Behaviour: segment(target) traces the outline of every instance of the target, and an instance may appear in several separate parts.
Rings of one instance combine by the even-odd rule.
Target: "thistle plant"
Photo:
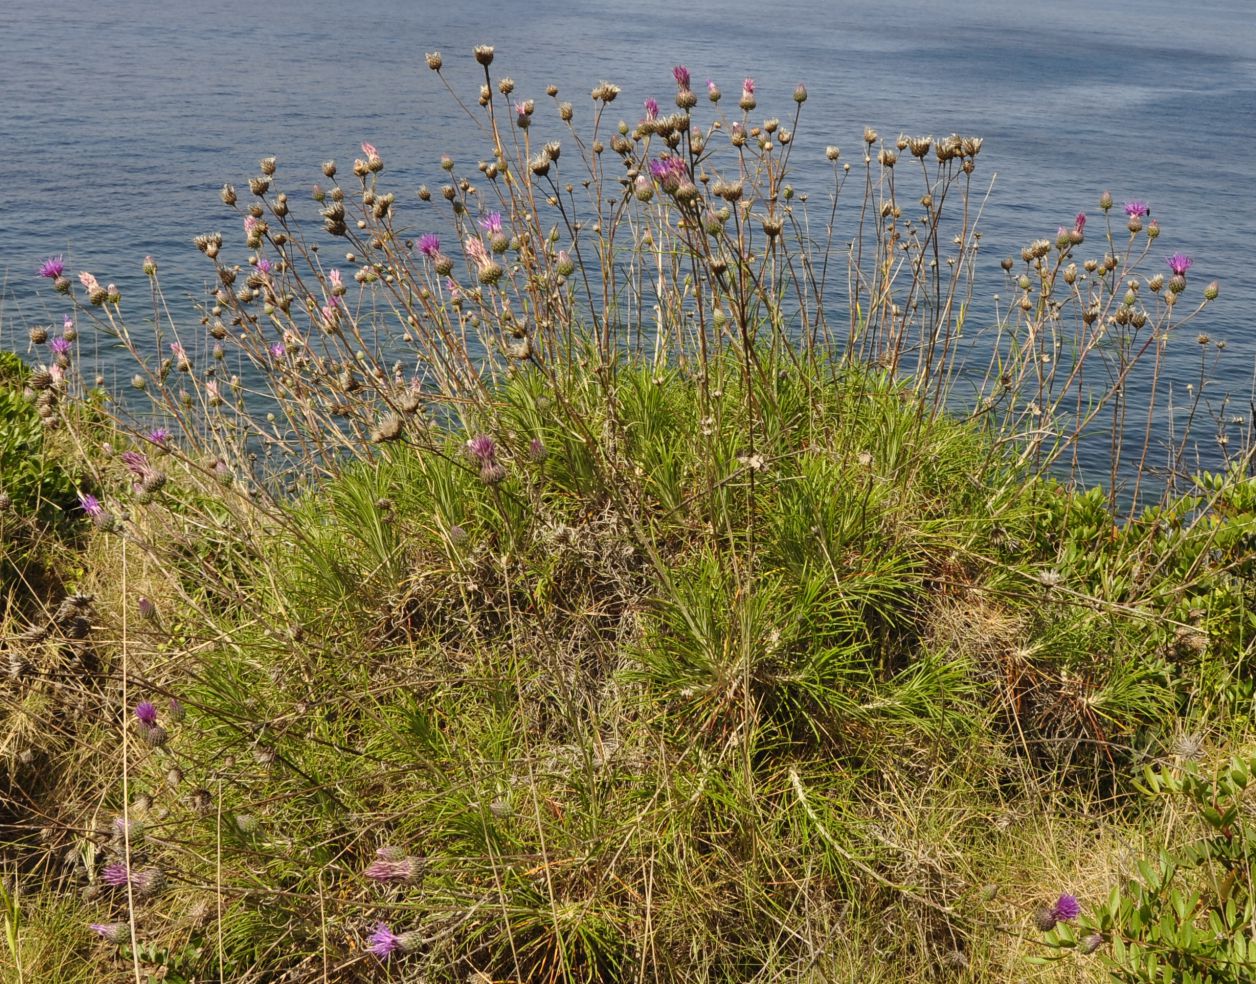
[[[751,78],[699,83],[683,64],[642,99],[605,80],[580,93],[525,92],[484,45],[457,67],[434,52],[425,63],[484,138],[480,148],[434,148],[431,185],[402,187],[385,138],[303,176],[272,156],[220,191],[224,224],[193,239],[213,285],[197,321],[171,315],[156,261],[144,260],[155,318],[142,328],[115,287],[52,257],[41,267],[69,321],[31,331],[26,423],[75,462],[69,523],[100,615],[32,618],[11,652],[13,731],[13,781],[34,788],[38,762],[90,762],[48,774],[63,802],[41,833],[93,908],[76,925],[197,980],[409,974],[530,980],[832,978],[874,951],[917,977],[1010,961],[963,909],[971,873],[944,842],[1005,846],[991,817],[1112,786],[1196,700],[1238,717],[1252,700],[1251,521],[1256,505],[1239,447],[1228,470],[1193,475],[1190,429],[1158,447],[1160,360],[1211,298],[1140,202],[1078,213],[1016,247],[996,301],[983,295],[981,137],[856,134],[853,152],[826,148],[826,188],[795,186],[812,101],[804,85],[778,93]],[[1056,884],[1040,888],[1039,928],[1101,955],[1115,930]],[[100,331],[135,362],[129,393],[107,394],[85,375],[81,338]],[[1080,462],[1096,440],[1111,450],[1108,488],[1082,492]],[[1140,507],[1153,457],[1165,468],[1159,512]],[[100,836],[90,819],[103,805],[126,821]],[[1129,394],[1136,377],[1153,399],[1136,420]],[[910,840],[931,822],[948,831],[922,848]],[[1217,355],[1210,343],[1200,363],[1200,389]]]

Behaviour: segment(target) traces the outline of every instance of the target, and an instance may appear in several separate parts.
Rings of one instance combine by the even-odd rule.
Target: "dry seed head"
[[[878,156],[879,163],[884,167],[893,168],[897,161],[897,153],[889,149],[883,149]]]
[[[425,55],[427,67],[433,71],[439,72],[443,65],[443,60],[440,51],[434,51]]]
[[[492,63],[495,50],[493,46],[487,45],[478,45],[472,50],[476,61],[481,65],[487,67]]]
[[[514,91],[515,83],[511,77],[506,77],[499,80],[497,84],[499,92],[504,96],[508,96]]]
[[[573,115],[573,108],[571,102],[563,102],[559,107],[559,111],[560,119],[565,122],[571,122]]]
[[[269,177],[275,174],[277,167],[277,162],[276,158],[272,156],[268,156],[259,161],[259,167],[263,175]]]
[[[876,130],[870,127],[866,127],[863,134],[863,138],[866,144],[871,145],[875,143],[880,138]]]

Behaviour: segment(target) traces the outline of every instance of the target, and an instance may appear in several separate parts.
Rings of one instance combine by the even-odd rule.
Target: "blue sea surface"
[[[156,258],[173,315],[192,326],[212,268],[190,243],[200,231],[237,231],[216,195],[226,180],[243,186],[262,156],[277,155],[283,187],[294,193],[320,181],[319,162],[331,157],[348,164],[364,139],[376,144],[388,162],[387,178],[411,222],[421,221],[413,188],[440,180],[439,157],[448,151],[469,171],[484,152],[483,141],[424,65],[424,51],[442,50],[448,77],[473,98],[479,80],[469,54],[475,43],[496,44],[494,73],[514,76],[519,97],[536,97],[541,117],[554,111],[542,94],[551,81],[588,117],[590,88],[604,77],[622,86],[619,114],[635,122],[646,96],[671,104],[673,65],[688,64],[699,87],[710,77],[734,100],[744,76],[758,80],[759,114],[788,116],[796,82],[810,90],[791,160],[794,186],[820,200],[829,187],[824,145],[837,144],[855,160],[865,124],[885,134],[957,132],[985,137],[977,177],[994,183],[982,217],[983,253],[991,263],[1087,211],[1096,223],[1099,193],[1149,201],[1163,232],[1152,251],[1154,264],[1177,250],[1193,255],[1192,289],[1220,280],[1221,297],[1168,345],[1166,376],[1179,392],[1198,376],[1200,331],[1226,343],[1212,397],[1235,396],[1228,415],[1248,414],[1256,356],[1256,279],[1251,238],[1256,232],[1256,158],[1250,142],[1256,119],[1256,21],[1250,0],[1013,3],[1006,0],[802,0],[782,6],[738,0],[713,4],[542,0],[519,6],[365,0],[350,5],[298,2],[82,0],[55,5],[7,3],[0,37],[0,289],[0,346],[25,352],[28,325],[60,321],[66,304],[33,274],[46,256],[65,253],[70,271],[89,270],[122,289],[129,316],[141,322],[148,303],[142,258]],[[99,338],[81,343],[111,382],[130,377],[125,359]],[[977,288],[978,295],[1010,294],[995,269]]]

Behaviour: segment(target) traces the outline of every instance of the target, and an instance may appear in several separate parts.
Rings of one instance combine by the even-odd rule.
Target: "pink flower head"
[[[101,873],[101,880],[110,887],[118,888],[126,886],[130,880],[130,872],[126,864],[122,862],[115,862],[105,866]]]
[[[502,215],[498,212],[490,212],[478,222],[479,226],[491,235],[500,234],[503,228]]]
[[[649,166],[652,175],[656,180],[663,181],[669,177],[679,178],[687,175],[687,170],[684,162],[681,158],[669,156],[652,161]]]
[[[55,355],[62,356],[67,355],[72,346],[71,342],[64,338],[55,338],[49,342],[49,348]]]
[[[1176,253],[1168,258],[1167,262],[1172,272],[1176,276],[1184,276],[1193,264],[1192,258],[1182,253]]]
[[[683,90],[689,90],[691,82],[691,76],[689,71],[685,65],[677,65],[673,70],[673,76],[679,88]]]
[[[377,149],[373,144],[364,141],[361,145],[362,152],[369,158],[378,158],[379,156]]]
[[[157,427],[147,433],[147,439],[154,444],[164,445],[171,439],[172,435],[170,431],[164,427]]]
[[[1079,233],[1083,233],[1086,222],[1086,213],[1078,213],[1075,218],[1074,230]]]
[[[88,928],[99,935],[104,939],[112,943],[121,944],[129,940],[129,924],[125,922],[104,923],[91,923]]]
[[[68,314],[63,317],[63,329],[68,332],[74,328],[74,322]]]
[[[491,462],[495,459],[496,447],[494,440],[489,435],[478,435],[467,442],[467,451],[475,458],[483,464]]]
[[[1125,213],[1130,217],[1143,217],[1148,215],[1150,211],[1146,202],[1141,200],[1134,200],[1125,203],[1124,208]]]
[[[151,467],[146,456],[142,452],[134,451],[128,451],[119,455],[120,459],[129,471],[135,476],[142,479],[150,473]]]
[[[369,938],[369,951],[381,960],[386,960],[393,954],[401,949],[402,945],[400,937],[393,933],[390,927],[386,924],[381,922],[376,927],[375,931]]]
[[[377,850],[377,858],[365,871],[366,877],[379,882],[401,882],[414,883],[418,881],[422,872],[422,859],[411,856],[396,856],[401,853],[399,849],[384,847]]]
[[[755,84],[754,79],[749,77],[744,79],[743,84],[743,96],[753,96],[755,92]]]
[[[719,92],[719,88],[714,81],[708,79],[706,84],[708,90],[708,94],[714,94]]]
[[[182,358],[186,356],[186,352],[181,344],[176,342],[170,344],[170,350],[173,356],[177,358]]]
[[[1078,899],[1070,894],[1062,893],[1050,909],[1051,914],[1057,922],[1069,921],[1078,917],[1082,910]]]
[[[79,494],[79,501],[80,507],[89,518],[94,519],[99,519],[105,515],[105,511],[98,498],[89,494]]]
[[[659,103],[653,98],[647,98],[644,103],[645,115],[645,120],[652,121],[657,119],[659,112]]]
[[[479,238],[471,237],[465,241],[464,246],[467,258],[479,266],[481,266],[490,259],[483,243]]]
[[[144,725],[151,728],[157,724],[157,711],[155,705],[149,701],[143,701],[136,705],[134,712],[138,720]]]
[[[335,322],[339,313],[339,309],[335,303],[329,303],[321,307],[320,312],[325,322],[331,324]]]
[[[438,236],[434,234],[428,233],[419,237],[417,244],[418,251],[429,258],[433,258],[440,252],[440,241]]]
[[[462,291],[458,284],[450,278],[446,278],[446,288],[451,300],[459,300],[462,296]]]
[[[49,257],[42,263],[38,269],[38,276],[49,279],[55,279],[63,275],[64,271],[64,266],[63,257],[59,255],[55,257]]]
[[[283,358],[286,353],[286,349],[282,343],[277,342],[269,347],[269,352],[273,359],[279,360]]]
[[[262,257],[257,260],[256,268],[260,274],[269,275],[273,269],[272,263],[266,257]]]
[[[99,289],[99,284],[97,279],[91,273],[83,271],[79,275],[80,282],[85,289],[89,291],[94,291]]]
[[[247,236],[252,234],[259,222],[257,218],[251,215],[246,215],[243,220],[243,228]]]
[[[343,285],[341,272],[337,269],[332,269],[329,274],[329,279],[333,287],[342,287]]]

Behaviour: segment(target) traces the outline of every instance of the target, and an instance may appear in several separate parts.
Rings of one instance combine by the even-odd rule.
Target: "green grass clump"
[[[143,826],[128,844],[133,867],[160,866],[168,882],[161,897],[135,899],[136,951],[124,942],[119,972],[134,961],[191,979],[260,980],[284,972],[386,980],[384,965],[363,950],[378,921],[415,934],[402,967],[450,981],[475,970],[503,980],[846,978],[854,960],[872,979],[922,980],[965,964],[975,979],[1001,979],[1031,947],[1027,913],[1057,886],[1095,880],[1089,816],[1112,838],[1141,820],[1121,810],[1123,777],[1164,754],[1206,710],[1213,729],[1248,707],[1250,677],[1241,661],[1220,670],[1212,639],[1237,639],[1248,653],[1246,555],[1224,548],[1252,514],[1184,503],[1177,522],[1125,526],[1102,551],[1077,551],[1104,507],[1004,464],[972,426],[922,414],[910,391],[876,374],[783,365],[760,378],[757,399],[772,415],[747,447],[747,400],[729,371],[724,419],[704,426],[694,380],[625,364],[602,393],[579,376],[520,372],[498,391],[480,425],[430,429],[421,447],[395,444],[279,510],[224,505],[198,471],[172,461],[167,489],[132,515],[139,547],[99,533],[83,583],[102,599],[106,660],[72,752],[88,774],[60,793],[50,844],[29,843],[24,864],[78,855],[63,879],[100,886],[100,862],[122,850],[94,833],[125,813]],[[476,432],[492,436],[506,478],[486,485],[464,445]],[[365,874],[384,847],[415,860],[411,881],[379,884]],[[79,911],[85,921],[127,920],[126,896],[93,889]],[[129,712],[141,697],[155,702],[162,735],[154,740]],[[100,952],[80,927],[66,936],[84,957]],[[157,613],[141,622],[134,597],[142,589]],[[566,414],[605,439],[592,450]],[[1210,598],[1185,635],[1177,619]]]

